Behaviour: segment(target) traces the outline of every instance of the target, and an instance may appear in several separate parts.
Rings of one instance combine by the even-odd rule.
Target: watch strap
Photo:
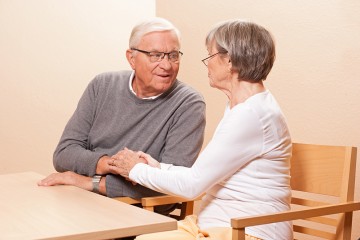
[[[92,178],[93,190],[91,190],[95,193],[101,194],[100,193],[99,188],[99,184],[101,180],[102,176],[100,175],[94,175]]]

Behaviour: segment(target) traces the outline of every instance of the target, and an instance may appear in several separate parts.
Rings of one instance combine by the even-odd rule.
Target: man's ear
[[[128,49],[126,52],[126,57],[132,69],[135,70],[135,59],[132,53],[132,50]]]

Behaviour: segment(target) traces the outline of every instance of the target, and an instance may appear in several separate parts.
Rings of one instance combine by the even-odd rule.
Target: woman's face
[[[210,86],[216,88],[221,89],[225,88],[226,84],[230,78],[229,59],[228,55],[226,54],[215,54],[219,52],[216,48],[216,46],[214,42],[208,50],[209,54],[209,56],[214,55],[213,57],[209,58],[207,68],[208,66],[208,72],[209,82]]]

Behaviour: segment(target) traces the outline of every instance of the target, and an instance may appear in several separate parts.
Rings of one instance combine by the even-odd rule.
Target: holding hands
[[[120,175],[128,179],[130,170],[138,163],[143,163],[147,164],[147,161],[143,158],[140,157],[140,154],[126,148],[125,149],[120,151],[116,154],[111,157],[112,161],[111,160],[109,168],[111,172],[111,173]]]
[[[111,157],[112,161],[110,163],[110,169],[111,173],[120,175],[128,179],[129,175],[129,173],[134,166],[138,163],[144,163],[149,165],[153,167],[157,167],[160,168],[160,163],[158,162],[154,159],[148,154],[146,154],[140,151],[139,152],[135,152],[126,148],[125,149],[120,151],[116,154]]]

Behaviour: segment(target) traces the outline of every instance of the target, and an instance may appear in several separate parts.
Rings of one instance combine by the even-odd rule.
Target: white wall
[[[0,0],[0,129],[0,173],[28,171],[35,171],[45,175],[53,171],[52,160],[52,155],[66,123],[73,112],[80,97],[89,81],[97,74],[101,72],[125,69],[130,69],[125,58],[125,51],[128,46],[128,40],[132,27],[141,19],[155,16],[155,0],[78,0],[74,1],[54,0]]]

